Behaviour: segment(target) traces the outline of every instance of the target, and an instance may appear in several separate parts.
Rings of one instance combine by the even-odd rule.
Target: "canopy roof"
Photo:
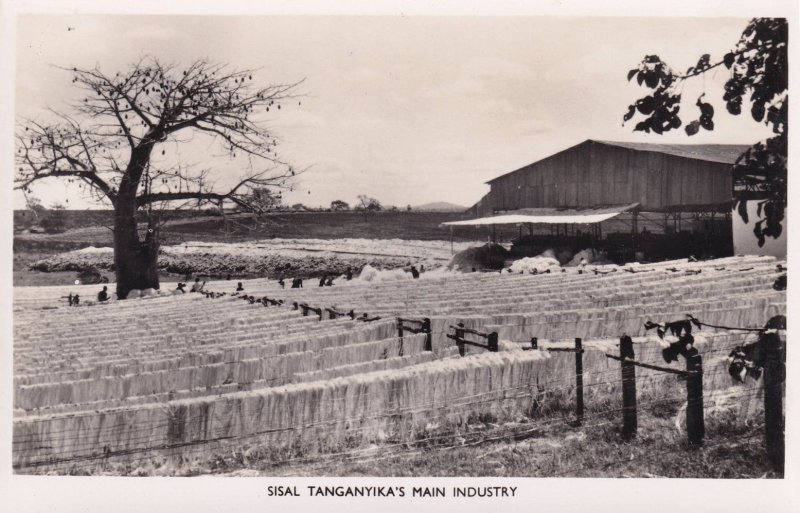
[[[449,222],[442,223],[443,226],[474,226],[508,224],[589,224],[598,223],[615,217],[639,206],[639,202],[626,205],[622,205],[599,208],[575,209],[547,208],[530,208],[508,211],[502,214],[493,216],[469,220]]]

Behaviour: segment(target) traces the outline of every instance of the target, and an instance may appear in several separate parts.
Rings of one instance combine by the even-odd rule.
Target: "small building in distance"
[[[733,254],[731,212],[733,196],[732,166],[748,145],[717,145],[660,144],[587,140],[579,144],[489,181],[490,191],[469,210],[474,218],[505,216],[512,221],[526,215],[531,222],[516,222],[515,250],[518,255],[530,255],[549,247],[568,247],[575,251],[589,247],[603,249],[613,261],[660,260],[694,255],[698,257],[719,257]],[[551,221],[553,216],[564,215],[565,223]],[[605,215],[603,222],[593,222],[599,212]],[[539,215],[543,223],[535,222]]]

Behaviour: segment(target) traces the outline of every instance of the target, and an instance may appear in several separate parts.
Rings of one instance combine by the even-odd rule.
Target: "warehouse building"
[[[749,147],[744,145],[692,145],[658,144],[587,140],[577,145],[489,181],[490,191],[470,209],[471,220],[449,223],[450,227],[481,226],[516,228],[515,250],[518,255],[534,254],[543,248],[558,246],[579,249],[590,247],[603,249],[614,261],[657,260],[694,255],[698,257],[725,256],[733,253],[731,210],[733,197],[732,164]]]

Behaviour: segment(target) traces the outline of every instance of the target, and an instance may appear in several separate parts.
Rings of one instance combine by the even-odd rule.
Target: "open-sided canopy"
[[[627,205],[622,205],[600,208],[574,209],[540,208],[531,208],[508,211],[502,214],[493,216],[469,220],[449,222],[442,223],[443,226],[475,226],[509,224],[589,224],[598,223],[610,219],[639,206],[639,202]]]

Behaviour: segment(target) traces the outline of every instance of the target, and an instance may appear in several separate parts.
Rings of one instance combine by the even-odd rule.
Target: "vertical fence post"
[[[763,373],[764,379],[764,402],[765,434],[766,450],[768,459],[776,471],[784,472],[785,446],[784,421],[782,403],[782,384],[785,378],[785,355],[782,341],[779,335],[773,333],[763,334],[760,341],[764,348],[765,358]]]
[[[576,407],[577,423],[582,424],[584,412],[583,381],[583,365],[582,338],[575,338],[575,350],[576,386]]]
[[[422,330],[426,333],[426,337],[424,351],[432,351],[432,335],[431,322],[430,318],[423,318]]]
[[[499,343],[498,336],[497,332],[492,332],[488,334],[487,340],[488,350],[491,352],[499,352]]]
[[[635,358],[632,339],[629,336],[625,335],[620,338],[620,348],[622,383],[623,401],[623,430],[622,435],[624,440],[629,440],[635,437],[637,432],[636,382],[635,369],[635,365],[625,360]]]
[[[687,351],[686,358],[686,370],[691,373],[687,376],[687,416],[686,418],[688,439],[691,446],[702,446],[704,437],[703,380],[702,359],[697,349],[692,348]]]
[[[399,356],[403,357],[404,349],[404,336],[403,323],[402,319],[398,318],[397,320],[397,324],[399,343]]]
[[[538,338],[536,337],[532,337],[531,340],[531,348],[534,350],[538,350]]]
[[[465,354],[464,334],[464,330],[459,328],[463,328],[463,323],[458,323],[455,332],[456,337],[456,341],[458,348],[460,356],[464,356]]]

